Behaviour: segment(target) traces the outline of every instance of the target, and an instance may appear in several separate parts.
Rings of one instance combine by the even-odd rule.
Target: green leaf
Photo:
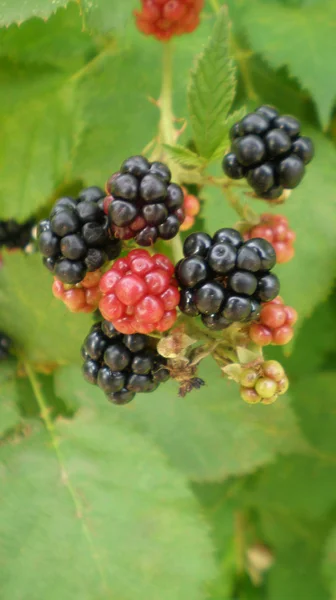
[[[239,121],[245,116],[246,112],[246,108],[244,107],[235,111],[226,119],[225,124],[225,131],[223,132],[223,136],[221,142],[211,157],[209,162],[213,162],[218,160],[222,160],[224,156],[227,152],[229,148],[230,144],[229,133],[231,128],[235,123]]]
[[[120,0],[80,0],[80,6],[85,27],[104,33],[109,34],[116,29],[120,34],[120,30],[123,30],[128,22],[134,21],[133,12],[134,8],[141,8],[140,4],[138,0],[127,0],[127,2],[120,2]]]
[[[15,378],[16,374],[16,366],[14,362],[10,361],[0,362],[0,438],[8,430],[15,426],[20,420],[20,415],[17,403],[18,399],[16,391],[16,382]]]
[[[292,386],[292,392],[294,403],[294,407],[300,421],[301,427],[305,435],[312,445],[329,460],[336,461],[336,439],[335,435],[336,427],[336,397],[335,393],[336,385],[336,374],[333,372],[327,372],[319,375],[304,378],[298,383]]]
[[[167,152],[168,156],[176,163],[187,168],[201,168],[205,166],[206,162],[197,154],[186,148],[182,146],[178,145],[173,146],[168,144],[164,144],[164,147]]]
[[[206,382],[206,386],[183,399],[178,397],[176,382],[169,382],[161,386],[154,394],[146,397],[139,395],[130,406],[119,412],[120,418],[132,423],[141,431],[147,433],[164,451],[174,465],[193,480],[217,480],[226,478],[232,474],[244,474],[253,471],[258,467],[273,460],[277,454],[288,453],[305,447],[286,397],[270,407],[258,406],[249,407],[241,400],[236,384],[227,382],[221,375],[220,369],[213,361],[209,360],[201,364],[200,375]],[[62,370],[57,379],[56,393],[73,406],[77,403],[103,405],[106,400],[103,393],[82,381],[79,369],[76,373],[70,368]]]
[[[159,452],[149,441],[118,420],[117,411],[109,406],[99,415],[88,409],[74,420],[55,423],[54,441],[59,447],[57,458],[47,433],[41,432],[18,444],[1,448],[2,466],[1,557],[0,589],[2,598],[27,598],[27,590],[33,590],[31,597],[35,600],[79,598],[83,600],[121,598],[125,600],[174,600],[178,597],[203,600],[205,582],[215,574],[207,530],[194,499],[184,479],[168,465]],[[40,573],[36,579],[36,564]]]
[[[323,571],[325,575],[326,581],[330,590],[331,594],[330,600],[336,600],[336,528],[334,528],[331,533],[327,540],[324,557],[323,564]]]
[[[38,17],[45,20],[49,18],[56,10],[67,5],[70,0],[31,0],[28,2],[24,2],[21,0],[2,0],[0,16],[0,27],[8,26],[12,23],[16,23],[19,25],[24,21],[33,17]]]
[[[38,363],[65,363],[79,360],[80,346],[90,327],[90,317],[87,315],[71,314],[61,302],[53,298],[51,288],[53,279],[51,275],[42,264],[41,257],[37,255],[29,257],[18,254],[6,255],[5,262],[5,267],[0,270],[0,312],[1,316],[0,325],[13,339],[16,349],[21,352],[31,361]]]
[[[189,105],[190,119],[193,135],[193,139],[200,155],[208,158],[212,156],[226,135],[227,126],[225,121],[233,101],[235,93],[235,72],[229,49],[229,41],[230,29],[227,10],[223,7],[218,16],[211,38],[197,62],[196,66],[192,72],[189,90]]]
[[[286,66],[293,77],[297,78],[299,82],[312,96],[316,104],[320,120],[325,129],[328,125],[336,96],[336,82],[334,74],[334,53],[335,39],[334,24],[336,16],[336,6],[333,0],[324,0],[310,6],[302,7],[285,6],[278,3],[272,3],[261,0],[256,0],[252,3],[248,0],[239,0],[238,7],[238,13],[237,24],[244,26],[251,45],[254,52],[260,53],[270,66],[277,69]],[[291,39],[291,43],[286,42]]]
[[[279,458],[273,464],[266,467],[256,477],[256,482],[251,492],[247,494],[248,501],[256,507],[262,506],[264,511],[269,511],[281,514],[284,509],[304,518],[317,519],[323,517],[332,509],[335,502],[335,485],[334,481],[335,465],[333,461],[311,455],[304,456],[292,455]]]

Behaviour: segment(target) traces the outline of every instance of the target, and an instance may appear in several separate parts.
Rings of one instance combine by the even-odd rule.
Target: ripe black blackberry
[[[169,169],[165,164],[158,162],[150,163],[144,156],[134,156],[124,161],[119,172],[113,175],[107,183],[106,188],[109,195],[106,200],[108,207],[108,211],[110,226],[115,236],[121,239],[128,239],[135,238],[136,243],[141,246],[150,246],[159,238],[169,240],[176,236],[184,219],[184,211],[182,207],[184,199],[184,195],[180,186],[171,182],[171,174]]]
[[[96,271],[108,261],[117,258],[121,251],[121,242],[113,237],[108,228],[108,221],[103,209],[104,191],[94,186],[83,190],[77,199],[66,197],[60,198],[55,204],[48,219],[40,222],[38,228],[38,239],[40,251],[44,257],[43,261],[45,265],[58,279],[67,284],[76,284],[82,281],[88,271]]]
[[[230,152],[223,158],[223,170],[228,177],[235,179],[247,178],[249,184],[258,196],[270,200],[280,197],[285,189],[293,189],[299,184],[305,174],[305,167],[312,159],[314,155],[314,149],[312,141],[309,137],[300,136],[300,122],[295,118],[289,115],[280,115],[278,110],[268,105],[263,105],[254,112],[247,115],[240,121],[234,124],[230,133],[232,143]]]
[[[0,331],[0,361],[5,360],[9,358],[10,352],[12,345],[12,341],[4,332]]]
[[[180,311],[189,316],[202,316],[202,320],[205,326],[213,330],[221,330],[236,322],[241,322],[245,323],[257,320],[260,313],[261,304],[273,300],[279,293],[280,285],[277,276],[270,272],[276,262],[276,255],[273,246],[265,240],[260,238],[252,238],[245,242],[239,232],[234,229],[226,228],[217,231],[212,238],[206,233],[193,233],[187,237],[184,243],[184,259],[177,263],[175,273],[181,289]]]
[[[30,219],[23,223],[19,223],[11,218],[10,220],[4,221],[0,221],[0,250],[3,246],[8,249],[17,249],[26,250],[28,247],[32,240],[32,230],[34,226],[34,219]]]
[[[169,378],[169,372],[166,368],[166,359],[159,355],[151,337],[141,334],[124,335],[119,333],[109,321],[103,321],[93,325],[82,347],[82,356],[84,360],[83,369],[84,377],[88,382],[99,386],[104,392],[109,400],[115,404],[125,404],[133,400],[136,393],[148,393],[154,391],[158,386]]]

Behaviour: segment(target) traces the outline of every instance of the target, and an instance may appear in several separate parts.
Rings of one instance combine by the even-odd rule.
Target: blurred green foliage
[[[297,233],[296,256],[290,264],[278,267],[284,299],[298,309],[300,318],[290,356],[272,348],[266,354],[282,361],[291,379],[290,396],[269,407],[244,406],[233,383],[227,383],[214,363],[206,362],[202,372],[208,386],[184,399],[177,398],[175,383],[165,385],[152,397],[140,397],[128,408],[107,407],[101,394],[81,380],[78,351],[89,325],[89,317],[71,315],[50,296],[51,279],[38,257],[6,256],[0,274],[0,327],[13,337],[20,359],[0,366],[0,531],[0,597],[4,600],[86,599],[91,600],[336,600],[336,443],[335,344],[336,298],[333,289],[336,269],[335,30],[336,9],[334,0],[228,0],[232,28],[229,42],[222,20],[218,23],[203,66],[205,78],[194,77],[187,109],[187,82],[215,21],[216,0],[207,1],[199,29],[174,41],[174,113],[190,122],[180,141],[186,144],[193,134],[204,157],[210,158],[227,139],[227,115],[235,93],[232,60],[237,72],[238,84],[232,111],[267,101],[299,117],[318,150],[302,184],[281,209]],[[161,44],[136,32],[131,13],[138,1],[3,0],[0,10],[0,80],[2,101],[0,115],[0,219],[14,218],[23,221],[32,214],[45,215],[53,199],[65,190],[86,185],[101,185],[127,155],[140,153],[157,132],[158,109],[148,98],[158,98],[161,79]],[[203,223],[211,234],[219,225],[232,226],[238,218],[217,189],[203,189]],[[32,375],[33,388],[19,365],[30,362],[40,375]],[[41,393],[47,406],[48,436],[40,421]],[[254,210],[264,211],[264,206],[252,199]],[[213,132],[210,139],[204,138],[204,127]],[[216,82],[214,66],[221,65]]]

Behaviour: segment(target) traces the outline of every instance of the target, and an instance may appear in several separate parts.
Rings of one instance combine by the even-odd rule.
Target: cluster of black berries
[[[123,335],[118,332],[111,323],[105,320],[93,326],[82,347],[82,356],[84,360],[83,373],[86,380],[93,384],[97,384],[103,390],[110,401],[115,404],[126,404],[133,400],[136,393],[146,393],[153,392],[163,382],[169,378],[169,371],[165,368],[166,360],[160,356],[153,345],[150,337],[142,334]]]
[[[171,173],[168,167],[160,162],[150,163],[144,156],[134,156],[124,161],[119,172],[112,176],[107,183],[107,191],[110,195],[109,200],[108,214],[111,228],[115,236],[121,239],[128,239],[135,238],[136,243],[141,246],[150,246],[159,238],[169,240],[176,236],[184,219],[184,211],[182,207],[184,198],[183,192],[180,186],[171,182]]]
[[[280,197],[285,189],[293,189],[298,185],[304,176],[305,166],[312,160],[314,153],[313,143],[309,137],[300,136],[300,122],[292,116],[279,114],[278,110],[271,106],[263,105],[233,125],[230,135],[232,141],[231,152],[224,157],[223,164],[223,170],[231,179],[239,179],[246,177],[249,184],[258,196],[271,200]]]
[[[103,209],[104,191],[97,187],[93,186],[82,191],[77,200],[69,197],[65,197],[58,200],[51,211],[50,218],[39,223],[38,230],[39,249],[44,257],[44,264],[58,279],[67,284],[76,284],[82,281],[88,271],[96,271],[107,261],[118,257],[121,250],[121,243],[113,237],[108,228],[108,221]]]
[[[25,250],[32,240],[32,231],[34,224],[34,219],[30,219],[25,222],[21,224],[14,220],[12,219],[6,221],[0,221],[0,250],[3,246],[8,249],[18,249]]]
[[[1,331],[0,332],[0,361],[5,360],[9,357],[11,348],[12,346],[12,341],[6,334]]]
[[[260,238],[253,238],[244,242],[239,232],[234,229],[226,228],[217,231],[212,239],[207,233],[193,233],[187,237],[184,243],[184,258],[176,266],[176,277],[181,288],[180,310],[187,315],[192,316],[202,315],[202,320],[205,326],[213,330],[220,330],[226,328],[234,322],[250,322],[258,319],[262,303],[273,300],[279,293],[280,285],[277,276],[269,272],[277,261],[273,246],[265,240]]]

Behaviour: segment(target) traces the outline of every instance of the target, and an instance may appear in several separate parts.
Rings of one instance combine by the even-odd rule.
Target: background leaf
[[[1,4],[0,19],[0,27],[7,26],[15,21],[19,26],[23,21],[32,17],[39,17],[42,19],[46,19],[60,7],[64,7],[68,4],[69,0],[54,0],[51,2],[48,0],[34,0],[27,2],[23,2],[20,0],[3,0]]]

